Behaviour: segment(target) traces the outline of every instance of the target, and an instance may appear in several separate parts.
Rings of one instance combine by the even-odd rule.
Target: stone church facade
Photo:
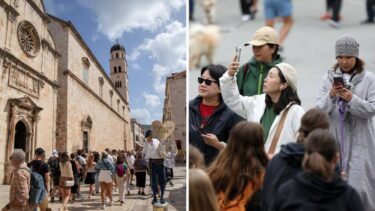
[[[25,150],[28,162],[32,159],[34,150],[38,147],[43,147],[50,156],[52,149],[71,152],[80,149],[101,151],[107,148],[133,150],[133,143],[130,124],[130,112],[127,86],[128,82],[126,56],[125,48],[118,44],[113,46],[109,55],[111,67],[110,76],[107,75],[104,69],[95,57],[75,28],[71,23],[46,14],[42,0],[0,0],[0,182],[8,183],[11,170],[9,157],[15,148],[21,148]],[[116,53],[121,55],[121,58],[116,58]],[[117,67],[116,74],[113,66]],[[120,65],[122,70],[118,72]]]

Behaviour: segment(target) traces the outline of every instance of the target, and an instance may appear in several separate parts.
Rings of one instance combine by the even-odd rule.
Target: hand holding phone
[[[333,78],[334,84],[336,86],[341,86],[339,85],[344,86],[344,81],[342,76],[337,76]]]

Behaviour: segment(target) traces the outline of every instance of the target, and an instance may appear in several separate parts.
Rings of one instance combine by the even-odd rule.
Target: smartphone
[[[242,50],[241,47],[236,46],[235,51],[235,52],[237,56],[237,62],[240,62],[241,50]]]
[[[336,86],[340,86],[340,85],[344,86],[344,82],[343,77],[339,76],[338,77],[334,77],[333,79],[335,87]]]
[[[202,134],[206,135],[207,133],[204,128],[199,128],[199,132]]]
[[[197,132],[201,134],[207,134],[206,130],[203,128],[198,127],[194,126],[192,126],[192,129]]]

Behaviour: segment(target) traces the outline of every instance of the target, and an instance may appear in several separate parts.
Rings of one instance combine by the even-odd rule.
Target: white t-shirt
[[[114,166],[114,161],[112,155],[108,154],[107,157],[108,161],[110,161]]]
[[[160,143],[161,142],[157,139],[152,139],[152,141],[150,143],[146,140],[144,143],[143,154],[144,154],[146,159],[162,159],[162,158],[159,154],[157,150],[158,147]]]
[[[134,169],[134,165],[135,159],[133,155],[129,155],[131,156],[127,156],[126,158],[128,165],[129,169]]]

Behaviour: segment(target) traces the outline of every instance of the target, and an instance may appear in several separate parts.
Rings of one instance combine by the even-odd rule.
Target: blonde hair
[[[216,196],[211,182],[206,172],[200,169],[190,169],[189,172],[189,211],[200,211],[202,210],[207,211],[219,211],[219,208]]]

